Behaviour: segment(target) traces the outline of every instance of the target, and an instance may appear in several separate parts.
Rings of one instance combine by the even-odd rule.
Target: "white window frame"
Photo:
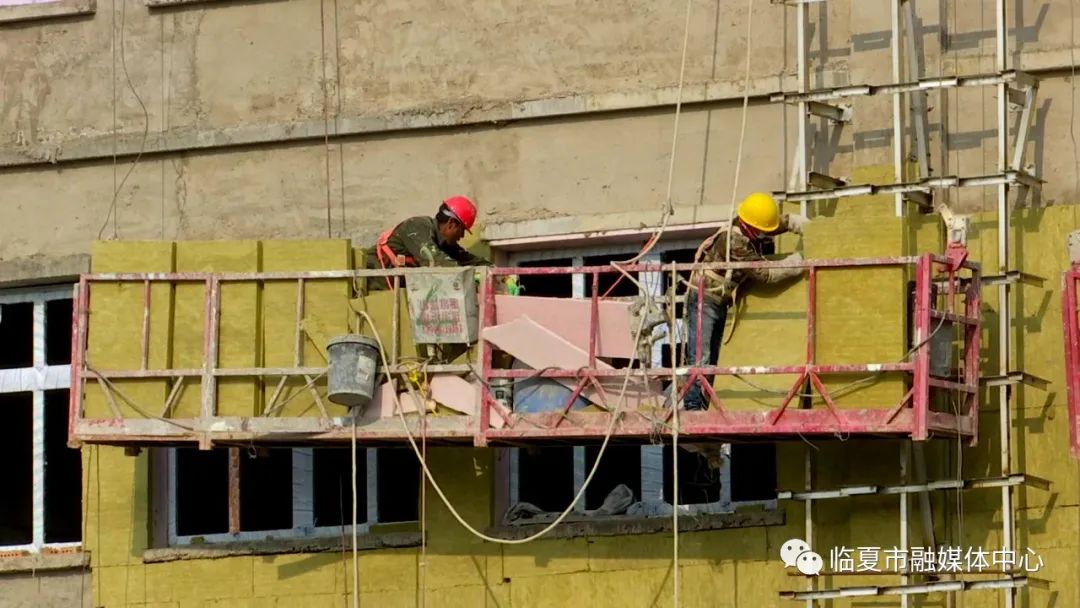
[[[511,252],[508,257],[509,266],[515,266],[527,262],[557,259],[571,259],[572,266],[579,267],[584,265],[584,258],[605,255],[631,257],[640,251],[637,245],[601,245],[597,247]],[[731,444],[722,444],[725,456],[718,478],[720,486],[719,500],[714,502],[680,505],[680,512],[693,513],[729,513],[741,508],[756,506],[771,509],[777,509],[777,500],[733,501],[731,493]],[[646,445],[641,447],[641,494],[639,501],[664,501],[664,446]],[[660,242],[640,260],[640,264],[659,264],[664,253],[672,250],[695,249],[700,245],[700,240],[672,240]],[[520,448],[509,448],[508,506],[512,507],[520,502]],[[574,496],[580,491],[589,470],[584,446],[573,446],[573,466]],[[652,358],[654,367],[661,367],[663,346],[672,344],[668,324],[664,323],[653,329],[654,347]],[[639,273],[639,282],[654,296],[662,296],[663,278],[660,272]],[[573,274],[571,298],[586,299],[586,274]],[[685,331],[683,318],[676,321],[677,344],[681,344]],[[581,500],[573,508],[580,514],[586,510],[585,500]]]
[[[73,285],[57,285],[45,287],[10,289],[0,291],[0,323],[2,319],[4,305],[33,303],[32,353],[32,367],[0,370],[0,393],[32,393],[32,467],[32,512],[33,526],[31,543],[20,545],[0,545],[0,551],[40,553],[45,549],[69,549],[81,547],[82,542],[45,543],[45,479],[46,467],[45,442],[45,391],[70,389],[70,365],[48,365],[46,361],[46,305],[48,301],[73,300]]]
[[[353,527],[351,523],[329,526],[314,526],[314,448],[292,448],[292,527],[284,529],[214,533],[210,534],[178,535],[176,448],[168,449],[168,546],[187,546],[200,543],[246,542],[271,540],[337,538],[343,533],[351,534]],[[409,524],[417,520],[407,520],[384,522],[378,521],[378,454],[381,448],[358,448],[365,451],[366,461],[366,504],[358,506],[358,515],[365,512],[367,521],[357,524],[357,534],[369,533],[373,525],[388,524]],[[344,522],[351,520],[351,499],[346,503],[350,507]]]

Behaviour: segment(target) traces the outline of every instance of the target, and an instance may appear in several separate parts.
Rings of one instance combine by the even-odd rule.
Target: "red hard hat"
[[[467,231],[471,230],[474,224],[477,213],[476,205],[468,198],[464,196],[451,196],[442,202],[461,222]]]

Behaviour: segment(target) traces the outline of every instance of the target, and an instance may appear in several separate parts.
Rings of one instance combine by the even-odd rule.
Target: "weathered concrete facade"
[[[428,212],[449,192],[475,195],[483,224],[581,216],[584,231],[599,213],[658,213],[666,191],[684,19],[681,3],[544,1],[539,4],[410,0],[381,5],[307,0],[177,2],[154,9],[134,0],[100,1],[91,15],[0,24],[0,219],[0,282],[46,282],[87,270],[91,242],[99,238],[188,240],[345,237],[365,246],[394,218]],[[297,605],[298,596],[337,606],[352,583],[337,554],[258,556],[143,564],[148,514],[129,497],[146,495],[146,463],[101,447],[105,487],[83,497],[103,519],[95,547],[94,606]],[[430,584],[432,605],[536,606],[602,602],[614,597],[663,605],[671,598],[669,535],[546,541],[525,549],[494,550],[467,537],[440,507],[433,507]],[[693,0],[672,196],[680,209],[673,222],[690,224],[730,201],[739,140],[746,15],[744,2]],[[1024,595],[1028,605],[1080,606],[1076,582],[1077,467],[1067,460],[1057,291],[1022,301],[1029,337],[1019,355],[1056,386],[1057,398],[1024,390],[1017,425],[1018,464],[1061,485],[1057,494],[1023,494],[1020,541],[1053,559],[1056,595]],[[1071,0],[1009,2],[1010,67],[1034,71],[1042,78],[1028,159],[1046,183],[1037,204],[1066,206],[1080,202],[1077,70],[1079,11]],[[768,92],[795,89],[794,12],[777,3],[754,7],[749,109],[738,191],[786,189],[795,149],[795,112],[768,100]],[[686,606],[773,605],[775,589],[788,582],[774,560],[778,545],[801,530],[801,509],[793,508],[784,527],[701,532],[687,538],[683,567]],[[889,82],[889,5],[853,0],[812,4],[811,70],[815,86]],[[993,68],[993,2],[916,0],[925,76],[991,72]],[[978,175],[995,172],[994,89],[980,88],[931,94],[931,152],[936,174]],[[855,121],[834,141],[815,140],[814,168],[840,177],[891,164],[891,99],[855,101]],[[364,602],[416,604],[416,549],[397,549],[364,554]],[[62,584],[25,574],[0,574],[0,605],[72,605],[84,575],[76,568]],[[894,542],[879,525],[885,504],[868,498],[852,508],[825,513],[826,539],[850,544]],[[491,454],[460,451],[437,474],[453,476],[452,464],[476,474],[452,485],[477,523],[489,523]],[[843,471],[855,446],[838,444],[822,457],[825,484],[882,482],[880,471],[895,472],[895,445],[864,448],[890,464]],[[1025,211],[1019,242],[1040,258],[1022,266],[1055,282],[1063,246],[1042,237],[1042,211]],[[993,546],[1001,519],[990,497],[971,503],[964,544]],[[996,422],[988,413],[985,440],[962,461],[972,475],[994,474]],[[802,446],[784,446],[781,486],[798,487]],[[994,193],[948,193],[962,210],[993,209]],[[989,266],[994,250],[986,218],[975,256]],[[1046,212],[1056,226],[1078,225],[1072,209]],[[994,595],[971,595],[963,606],[998,606]]]
[[[11,215],[0,236],[5,275],[41,274],[43,254],[63,274],[95,238],[239,238],[348,236],[368,242],[382,224],[366,218],[426,211],[445,191],[466,191],[479,198],[487,221],[572,214],[585,205],[596,211],[651,208],[664,197],[682,33],[683,11],[640,3],[591,7],[556,2],[526,9],[480,2],[440,9],[420,0],[390,9],[308,2],[178,4],[169,8],[101,5],[93,16],[6,25],[0,51],[5,60],[0,117],[0,175]],[[684,98],[691,103],[681,123],[673,198],[686,205],[728,202],[739,126],[746,9],[737,3],[693,1]],[[1013,67],[1050,72],[1042,87],[1031,157],[1048,180],[1045,203],[1074,200],[1076,180],[1056,179],[1078,156],[1068,132],[1076,102],[1069,74],[1073,10],[1069,2],[1024,3],[1009,15]],[[781,189],[794,152],[794,113],[759,96],[792,87],[795,57],[791,13],[771,4],[754,10],[750,116],[740,189]],[[813,8],[812,70],[815,86],[889,81],[888,11],[859,3],[835,2]],[[967,0],[946,5],[919,1],[925,76],[993,71],[992,3]],[[992,87],[931,95],[931,121],[953,133],[946,152],[932,140],[932,156],[942,175],[992,172]],[[837,176],[851,175],[853,166],[887,163],[891,101],[883,97],[858,101],[854,122],[835,144],[817,142],[814,165]],[[46,230],[37,215],[54,218]]]
[[[0,599],[0,606],[7,608],[32,608],[40,606],[57,606],[89,607],[93,605],[90,575],[88,569],[85,575],[75,574],[65,571],[0,575],[0,587],[4,596]]]

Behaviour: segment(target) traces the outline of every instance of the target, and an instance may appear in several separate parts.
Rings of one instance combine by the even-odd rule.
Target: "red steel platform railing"
[[[1073,458],[1080,458],[1080,320],[1078,314],[1077,286],[1080,281],[1080,264],[1074,264],[1070,269],[1064,272],[1062,287],[1062,304],[1066,373],[1071,451]]]
[[[679,433],[691,436],[737,439],[863,435],[906,436],[922,441],[934,434],[977,438],[978,420],[980,322],[980,266],[963,258],[929,255],[859,259],[812,260],[801,262],[738,262],[701,265],[684,264],[624,266],[626,272],[679,272],[697,268],[730,269],[801,267],[807,270],[807,318],[805,363],[798,365],[774,366],[703,366],[661,367],[633,371],[634,378],[677,379],[679,402],[694,381],[699,381],[712,407],[709,411],[681,411]],[[598,369],[596,352],[599,275],[616,271],[610,266],[567,268],[494,268],[489,275],[482,323],[487,327],[495,321],[494,281],[500,276],[587,274],[593,284],[588,366],[582,369],[515,370],[493,368],[493,349],[489,343],[483,346],[484,403],[480,413],[480,428],[487,429],[480,438],[490,442],[510,442],[543,438],[581,440],[605,435],[611,423],[611,403],[607,412],[574,412],[571,408],[586,387],[594,386],[602,396],[601,378],[623,378],[625,369]],[[822,271],[871,267],[914,267],[913,347],[905,361],[834,365],[818,362],[816,353],[817,277]],[[507,416],[505,428],[489,429],[491,416],[501,415],[489,388],[494,379],[550,378],[576,381],[571,395],[558,411]],[[892,408],[839,409],[821,377],[858,374],[906,374],[910,388]],[[714,376],[793,375],[797,377],[779,406],[769,411],[735,411],[727,409],[705,377]],[[931,336],[946,323],[961,325],[962,377],[957,380],[931,375]],[[630,410],[614,426],[613,437],[655,438],[658,422],[662,427],[671,417],[670,412],[660,421]],[[807,380],[825,403],[826,408],[800,409],[789,407]],[[932,411],[931,394],[946,391],[961,395],[956,412]],[[703,307],[703,290],[698,288],[687,305]],[[701,353],[702,337],[700,324],[692,337]],[[934,307],[936,301],[944,303],[944,309]]]
[[[324,362],[310,363],[302,359],[305,286],[319,281],[388,278],[393,286],[416,270],[355,270],[341,271],[237,273],[127,273],[82,275],[74,294],[69,441],[121,445],[194,444],[206,447],[217,442],[313,443],[349,441],[353,431],[352,420],[343,414],[334,416],[315,386],[326,369]],[[771,440],[792,437],[855,435],[905,437],[923,440],[935,435],[961,436],[975,441],[978,427],[979,264],[930,254],[909,257],[690,265],[639,264],[621,267],[627,273],[803,266],[808,272],[806,356],[804,364],[779,366],[677,366],[633,370],[634,378],[677,379],[680,397],[692,381],[715,375],[793,375],[797,379],[779,407],[769,411],[736,411],[726,408],[707,381],[701,383],[713,409],[679,413],[679,433],[690,437]],[[581,390],[627,373],[619,369],[599,369],[596,351],[600,275],[620,272],[612,266],[574,268],[489,268],[481,290],[480,330],[495,323],[495,281],[505,275],[584,274],[592,279],[589,364],[582,369],[523,370],[494,368],[492,346],[481,338],[479,371],[470,365],[430,365],[427,372],[479,373],[483,387],[476,416],[428,417],[422,428],[428,440],[477,445],[601,439],[611,423],[611,413],[569,411]],[[839,366],[820,362],[816,354],[817,280],[820,272],[869,267],[906,267],[913,270],[915,302],[912,319],[898,318],[896,323],[912,323],[914,347],[904,360]],[[284,282],[296,284],[294,366],[229,368],[219,365],[222,285],[237,282],[264,285]],[[203,365],[196,368],[151,367],[148,360],[153,285],[202,284],[204,301]],[[141,362],[138,369],[96,369],[87,358],[92,307],[111,305],[107,298],[98,302],[91,297],[94,284],[142,284]],[[577,379],[576,392],[558,412],[508,414],[496,404],[489,388],[493,379]],[[898,403],[876,409],[838,409],[822,378],[839,374],[895,374],[907,378],[906,393]],[[220,415],[218,378],[276,379],[278,386],[261,414],[240,417]],[[170,384],[165,403],[143,404],[133,416],[125,416],[117,402],[116,383],[135,379],[162,379]],[[962,366],[946,377],[931,374],[931,336],[946,323],[960,327]],[[287,417],[274,414],[279,392],[287,378],[305,382],[319,415]],[[658,421],[639,412],[625,411],[613,427],[613,436],[630,442],[656,439]],[[418,423],[407,431],[396,417],[357,427],[356,433],[361,442],[400,443],[420,428]],[[199,387],[199,416],[175,420],[167,414],[185,384]],[[85,417],[85,393],[95,383],[107,395],[111,416],[92,418]],[[792,405],[800,387],[809,382],[825,404],[824,408],[801,409]],[[936,411],[931,407],[932,395],[946,392],[961,395],[956,411]],[[393,375],[415,370],[398,362],[399,344],[386,344]],[[394,306],[393,336],[401,320]],[[703,306],[700,295],[686,304]],[[492,425],[498,415],[502,426]]]

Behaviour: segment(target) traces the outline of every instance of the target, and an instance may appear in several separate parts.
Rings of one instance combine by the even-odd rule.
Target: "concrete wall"
[[[90,608],[94,605],[91,587],[91,578],[89,571],[83,572],[64,570],[56,571],[0,574],[0,608],[64,608],[69,607]]]
[[[460,190],[478,197],[485,222],[574,214],[585,205],[595,212],[655,208],[666,193],[674,90],[679,68],[683,12],[636,1],[591,6],[553,1],[526,7],[473,2],[449,9],[420,0],[376,8],[297,0],[288,2],[213,2],[150,10],[136,2],[100,6],[94,16],[3,25],[0,55],[5,59],[0,108],[0,184],[8,200],[0,230],[0,275],[13,280],[84,268],[90,241],[96,237],[193,239],[345,236],[368,242],[390,218],[428,211],[445,194]],[[684,204],[714,204],[729,201],[739,124],[745,9],[739,2],[694,1],[684,90],[687,112],[681,125],[672,198]],[[1078,185],[1063,175],[1075,162],[1075,97],[1068,73],[1074,12],[1069,1],[1021,2],[1010,11],[1010,65],[1046,72],[1030,157],[1049,180],[1042,202],[1073,201]],[[811,8],[814,85],[885,82],[889,79],[888,16],[885,8],[841,0]],[[993,90],[984,88],[931,96],[932,152],[937,174],[993,172]],[[992,71],[992,3],[964,0],[941,10],[937,2],[918,2],[926,75]],[[794,150],[794,112],[754,97],[738,191],[783,188]],[[889,163],[890,100],[857,101],[855,120],[835,141],[816,141],[814,168],[848,178],[857,166]],[[751,89],[755,95],[794,87],[793,12],[778,4],[755,8]],[[967,208],[984,208],[993,197],[975,192],[962,201]],[[943,125],[953,136],[943,152],[938,135]],[[943,30],[952,44],[939,53]]]

